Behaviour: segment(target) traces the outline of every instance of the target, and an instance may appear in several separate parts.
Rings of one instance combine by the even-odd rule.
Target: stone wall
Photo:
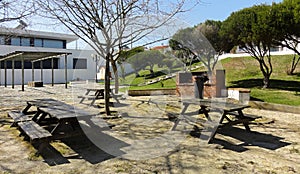
[[[209,77],[209,81],[205,83],[204,82],[203,96],[206,98],[218,97],[222,97],[227,96],[226,88],[225,83],[225,70],[217,70],[214,74]],[[178,73],[176,80],[176,94],[179,96],[186,98],[191,98],[195,97],[195,81],[193,77],[192,73]],[[202,72],[197,72],[200,73]]]

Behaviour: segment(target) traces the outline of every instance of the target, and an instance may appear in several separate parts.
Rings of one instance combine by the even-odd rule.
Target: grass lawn
[[[261,88],[263,84],[262,82],[263,76],[259,68],[258,62],[254,59],[250,57],[238,58],[229,58],[222,60],[223,67],[226,71],[226,87],[236,87],[251,88],[251,99],[254,100],[263,101],[271,103],[286,104],[291,105],[300,106],[300,65],[296,70],[296,75],[287,75],[286,72],[287,67],[291,65],[292,55],[285,55],[283,56],[272,56],[273,72],[271,76],[270,88],[266,89]]]

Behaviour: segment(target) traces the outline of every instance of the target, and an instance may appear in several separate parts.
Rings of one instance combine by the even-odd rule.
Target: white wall
[[[92,50],[67,50],[72,52],[72,54],[67,56],[67,69],[68,81],[81,80],[88,80],[95,79],[96,75],[96,62],[93,60],[92,55],[96,52]],[[61,56],[59,62],[58,69],[54,69],[54,83],[65,83],[65,71],[64,67],[65,63],[65,59],[64,56]],[[73,69],[73,58],[82,58],[87,60],[87,69]],[[43,80],[44,84],[47,84],[52,83],[52,70],[50,69],[43,69]],[[15,69],[14,74],[14,84],[18,85],[22,83],[22,70],[20,69]],[[24,72],[24,81],[27,85],[28,81],[32,81],[32,69],[25,69]],[[34,80],[37,81],[41,81],[41,70],[39,69],[35,69],[34,72]],[[7,69],[7,84],[10,85],[12,84],[12,71],[11,69]],[[1,66],[0,75],[0,83],[4,85],[5,79],[5,73],[4,75],[5,70]],[[98,66],[102,61],[103,63],[103,59],[102,58],[98,63]]]
[[[81,80],[95,79],[95,72],[85,69],[75,69],[77,70],[72,69],[68,69],[67,71],[68,81]],[[65,83],[65,70],[63,69],[55,69],[54,72],[54,83]],[[52,70],[50,69],[44,69],[43,72],[43,80],[44,84],[47,84],[52,83]],[[22,83],[22,70],[20,69],[15,69],[14,74],[14,84],[19,85]],[[32,81],[32,70],[30,69],[25,69],[24,72],[24,83],[27,85],[28,81]],[[12,71],[11,69],[7,69],[7,84],[10,85],[12,84]],[[41,81],[41,70],[37,69],[39,70],[35,70],[35,74],[34,80],[37,81]],[[0,80],[2,86],[5,82],[5,78],[4,69],[1,69],[0,72]]]

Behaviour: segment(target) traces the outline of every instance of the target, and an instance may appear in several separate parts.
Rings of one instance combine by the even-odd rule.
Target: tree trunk
[[[291,66],[291,70],[290,68],[287,73],[289,75],[294,75],[294,72],[297,67],[298,64],[300,60],[300,58],[299,56],[297,60],[296,57],[296,55],[294,55]]]
[[[264,89],[269,87],[270,85],[270,75],[268,74],[264,74],[263,85],[263,87]]]
[[[138,74],[138,70],[134,69],[135,73],[135,77],[137,78],[140,77],[139,72]]]
[[[260,57],[255,59],[258,60],[260,65],[260,69],[264,77],[263,82],[263,87],[264,89],[269,87],[270,85],[270,78],[273,71],[273,68],[271,62],[271,58],[270,53],[267,57],[267,63],[264,59],[264,57]]]
[[[112,67],[114,73],[115,81],[115,91],[113,91],[117,94],[118,94],[119,88],[119,79],[117,67],[116,61],[111,61]]]
[[[152,68],[151,65],[149,70],[151,75],[150,76],[150,77],[154,77],[155,76],[154,72],[153,67]]]
[[[107,54],[106,58],[105,75],[105,90],[104,94],[105,106],[105,112],[107,116],[111,115],[110,108],[109,109],[110,89],[110,68],[109,64],[111,59],[111,55],[109,54]]]

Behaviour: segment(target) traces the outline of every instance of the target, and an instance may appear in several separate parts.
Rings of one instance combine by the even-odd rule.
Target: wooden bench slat
[[[89,99],[100,99],[104,97],[102,96],[88,95],[82,95],[78,96],[78,98]]]
[[[36,140],[37,139],[41,139],[48,138],[52,136],[51,133],[50,133],[46,130],[33,121],[28,121],[24,122],[19,122],[18,125],[30,139],[32,141]]]
[[[24,121],[28,121],[32,119],[27,115],[21,112],[17,111],[10,111],[6,113],[8,114],[7,115],[13,119],[13,123],[11,124],[11,128],[12,127],[16,126],[16,123]]]
[[[24,113],[17,111],[10,111],[7,113],[9,117],[10,117],[16,122],[22,121],[26,121],[30,120],[30,119],[27,114],[26,116]]]

